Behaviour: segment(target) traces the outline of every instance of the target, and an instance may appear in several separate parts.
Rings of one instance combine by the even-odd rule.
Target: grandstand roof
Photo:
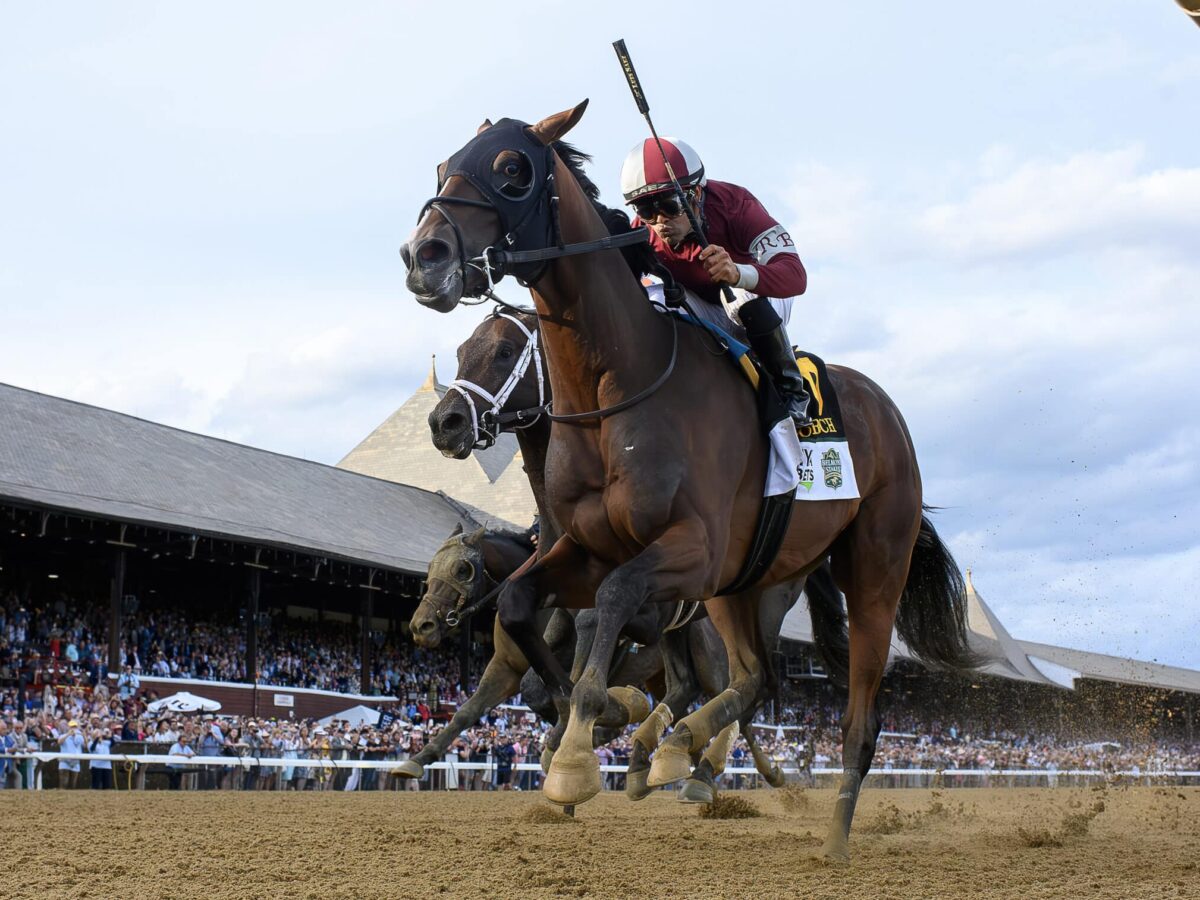
[[[1036,665],[1045,661],[1072,671],[1077,677],[1139,685],[1166,690],[1200,693],[1200,672],[1194,670],[1097,653],[1020,640],[1020,645]]]
[[[483,512],[480,522],[490,525],[525,527],[532,523],[536,505],[524,471],[517,441],[512,433],[502,433],[491,448],[473,451],[467,460],[446,459],[431,443],[427,418],[449,388],[438,381],[434,359],[427,379],[420,388],[341,460],[337,467],[379,478],[448,493],[457,500]]]
[[[988,656],[989,662],[979,670],[985,674],[1014,680],[1071,688],[1076,678],[1088,678],[1161,689],[1200,693],[1200,671],[1014,639],[976,590],[969,569],[966,578],[968,605],[968,624],[972,648]],[[813,640],[806,598],[801,599],[785,618],[781,634],[786,639],[809,643]],[[893,632],[891,659],[916,659],[914,655]]]
[[[464,511],[436,493],[173,428],[109,410],[0,384],[0,499],[90,515],[287,548],[413,573],[424,573],[430,558],[458,522],[471,523]]]
[[[970,642],[973,649],[987,658],[988,662],[980,668],[983,673],[1016,680],[1048,685],[1062,686],[1041,672],[1028,658],[1019,644],[1010,634],[995,614],[979,595],[974,587],[970,568],[966,572],[967,614]]]

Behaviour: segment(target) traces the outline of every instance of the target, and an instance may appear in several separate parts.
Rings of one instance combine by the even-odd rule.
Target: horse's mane
[[[599,200],[600,190],[585,172],[584,165],[593,161],[591,156],[565,141],[555,141],[552,146],[561,159],[569,168],[604,223],[610,234],[615,235],[623,234],[633,230],[628,216],[624,211],[607,207]],[[662,275],[661,266],[648,242],[621,248],[621,252],[633,273],[638,279],[647,274]]]
[[[502,539],[516,544],[532,553],[535,549],[532,540],[533,528],[522,530],[495,528],[488,528],[486,534],[491,539]]]

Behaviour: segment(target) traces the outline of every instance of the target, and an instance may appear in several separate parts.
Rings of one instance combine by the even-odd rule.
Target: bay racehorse
[[[617,636],[644,603],[702,599],[728,650],[731,686],[680,722],[653,762],[668,781],[691,750],[704,745],[757,701],[765,671],[756,608],[719,594],[739,574],[753,539],[762,497],[768,453],[752,390],[735,368],[713,358],[708,337],[649,305],[640,284],[615,251],[607,227],[553,147],[581,118],[587,102],[531,125],[508,119],[482,125],[474,138],[439,167],[438,194],[421,209],[417,228],[402,249],[409,290],[428,308],[447,313],[464,297],[487,294],[499,278],[511,273],[530,285],[549,364],[556,409],[545,469],[547,500],[563,534],[521,578],[508,582],[497,607],[502,625],[541,676],[569,723],[543,788],[548,799],[565,805],[584,801],[599,791],[599,771],[591,740],[592,726],[613,701],[606,688]],[[875,702],[889,653],[893,624],[916,655],[936,665],[958,668],[975,663],[965,632],[965,589],[956,567],[922,511],[921,476],[909,432],[896,406],[879,386],[855,370],[829,366],[852,452],[860,498],[804,504],[792,517],[779,553],[757,587],[801,578],[828,556],[846,601],[849,623],[849,698],[843,721],[843,776],[823,852],[833,859],[849,859],[849,829],[863,779],[870,768],[880,724]],[[598,628],[586,666],[574,685],[537,630],[536,613],[541,605],[598,609]]]
[[[550,435],[545,411],[553,400],[538,339],[536,314],[497,307],[457,349],[457,375],[428,418],[434,444],[448,457],[463,458],[494,443],[500,430],[515,430],[538,509],[545,509],[542,465]],[[714,697],[729,685],[725,649],[704,611],[680,626],[681,617],[697,613],[651,604],[655,627],[666,629],[661,637],[635,655],[643,674],[636,677],[627,648],[617,650],[623,664],[611,672],[610,685],[644,682],[647,660],[656,660],[665,677],[661,704],[633,736],[626,791],[633,800],[648,796],[650,760],[666,723],[681,717],[702,690]],[[425,647],[441,640],[447,620],[472,607],[492,585],[509,576],[528,555],[528,544],[505,531],[451,535],[431,560],[425,596],[409,623],[415,639]],[[843,680],[847,662],[846,623],[840,597],[826,566],[809,578],[807,596],[816,648],[829,672]],[[463,708],[463,727],[476,720],[513,681],[527,664],[504,634],[496,636],[496,652],[476,692]],[[767,590],[758,605],[764,645],[774,650],[784,615],[794,605],[801,585],[786,583]],[[735,739],[734,726],[708,751],[679,797],[689,800],[710,800],[714,790],[713,776],[724,768],[723,747]],[[776,678],[766,677],[759,704],[746,711],[736,726],[744,735],[758,770],[775,787],[782,783],[782,773],[762,752],[749,725],[756,710],[775,692]],[[582,667],[590,651],[596,618],[585,610],[576,621],[579,632],[575,663]],[[595,190],[582,171],[582,155],[562,144],[558,151],[594,201]],[[547,750],[555,751],[562,731],[556,727],[547,737]],[[539,695],[527,676],[521,684],[524,697]],[[454,735],[439,735],[448,746]]]

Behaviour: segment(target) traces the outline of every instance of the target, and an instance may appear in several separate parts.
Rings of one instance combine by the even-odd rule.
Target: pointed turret
[[[431,392],[444,393],[446,387],[438,381],[436,370],[436,354],[432,354],[430,368],[428,376],[419,389],[419,392]]]
[[[438,380],[435,355],[422,386],[338,463],[339,467],[375,477],[446,493],[457,501],[468,504],[490,517],[524,527],[532,521],[537,506],[519,460],[513,465],[518,449],[516,438],[510,433],[502,433],[493,447],[472,452],[467,460],[446,459],[433,445],[429,434],[428,417],[449,389]]]

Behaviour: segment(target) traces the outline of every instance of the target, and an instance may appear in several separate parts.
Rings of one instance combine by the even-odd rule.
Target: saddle
[[[756,393],[759,423],[771,444],[767,481],[751,547],[735,580],[718,591],[721,595],[741,592],[762,578],[776,557],[788,527],[794,500],[839,499],[857,497],[857,489],[836,390],[830,381],[825,362],[814,354],[795,349],[797,364],[812,397],[816,414],[807,425],[795,428],[769,377],[765,376],[750,351],[743,329],[729,318],[724,309],[687,292],[679,305],[667,304],[667,312],[696,327],[704,328],[716,339]],[[646,285],[652,301],[660,285]],[[817,479],[818,465],[824,480]]]

